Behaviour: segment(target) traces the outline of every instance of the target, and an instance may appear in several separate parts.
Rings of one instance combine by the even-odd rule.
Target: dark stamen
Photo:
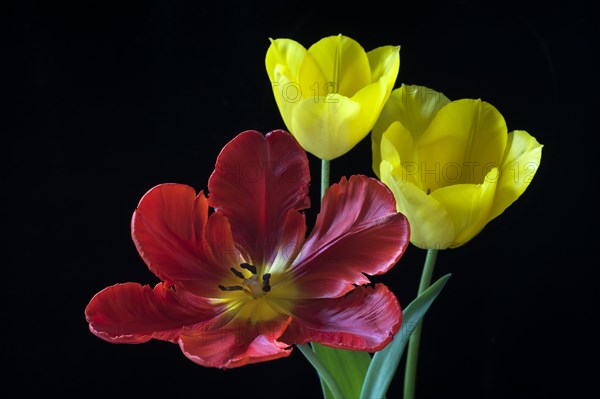
[[[230,267],[231,272],[239,278],[241,279],[245,279],[245,276],[239,271],[232,267],[231,269]]]
[[[242,263],[241,265],[240,263],[240,267],[244,269],[248,270],[253,274],[257,274],[257,268],[254,266],[250,264],[246,263]]]
[[[265,273],[262,278],[263,278],[263,285],[262,290],[265,292],[269,292],[271,288],[269,282],[271,275],[270,273]]]
[[[219,288],[224,291],[238,291],[243,290],[243,287],[241,286],[227,286],[219,285]]]
[[[426,194],[429,195],[430,194],[430,190],[428,187]]]

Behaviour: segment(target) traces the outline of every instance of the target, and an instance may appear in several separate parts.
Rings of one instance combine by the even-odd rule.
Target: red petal
[[[281,230],[281,237],[279,242],[274,243],[276,255],[270,264],[269,272],[273,273],[287,270],[292,263],[296,258],[301,248],[305,241],[306,231],[306,226],[305,215],[291,209],[287,214]]]
[[[96,294],[85,309],[85,313],[91,332],[103,339],[113,343],[139,343],[148,342],[151,338],[176,342],[183,327],[206,321],[214,317],[220,309],[209,304],[203,299],[185,292],[179,293],[167,288],[161,283],[157,284],[154,289],[147,285],[143,286],[136,283],[125,283],[108,287]]]
[[[317,299],[301,301],[293,310],[293,322],[287,329],[281,340],[293,344],[301,344],[309,342],[315,342],[328,346],[338,348],[373,352],[381,349],[390,342],[401,326],[402,316],[401,308],[394,294],[385,286],[379,283],[373,287],[358,287],[345,296],[333,299]]]
[[[409,242],[409,225],[404,215],[397,213],[393,195],[389,189],[377,180],[364,176],[356,175],[347,180],[343,177],[339,184],[334,184],[327,190],[323,199],[321,211],[318,216],[314,228],[292,270],[297,277],[304,297],[336,297],[342,295],[352,289],[354,284],[360,285],[370,282],[364,274],[375,275],[384,273],[396,263],[404,252]]]
[[[291,350],[288,345],[278,341],[278,339],[289,324],[291,319],[287,318],[258,324],[232,323],[223,328],[214,328],[210,324],[202,325],[203,328],[187,329],[182,333],[179,343],[182,350],[189,359],[198,364],[209,367],[215,367],[224,369],[238,367],[248,364],[266,361],[289,356]],[[214,323],[219,323],[218,318]]]
[[[241,261],[239,253],[236,248],[233,238],[230,224],[227,218],[221,214],[214,213],[209,218],[206,228],[206,241],[204,245],[205,249],[204,255],[209,264],[213,265],[207,272],[212,274],[216,277],[222,276],[223,273],[228,274],[231,267],[240,265]],[[202,279],[206,279],[207,276],[203,276]]]
[[[258,131],[246,131],[239,134],[224,147],[218,157],[215,169],[209,180],[210,205],[227,216],[231,223],[235,241],[247,251],[248,260],[257,264],[270,264],[275,254],[275,246],[280,240],[286,215],[289,210],[300,210],[309,207],[308,187],[310,178],[307,155],[290,134],[282,130],[275,130],[264,136]]]
[[[177,184],[162,184],[151,189],[143,197],[134,213],[132,221],[132,236],[139,253],[149,267],[158,277],[169,285],[176,283],[202,296],[213,296],[223,276],[227,274],[229,267],[239,264],[235,259],[236,253],[228,221],[220,215],[212,215],[208,218],[208,201],[201,191],[197,196],[193,187]]]

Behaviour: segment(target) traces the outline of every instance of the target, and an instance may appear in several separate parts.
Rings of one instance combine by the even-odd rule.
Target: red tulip
[[[315,342],[331,347],[363,351],[377,351],[389,343],[401,325],[401,308],[394,294],[383,284],[371,285],[367,275],[383,274],[397,263],[409,243],[409,226],[406,218],[397,212],[393,195],[381,182],[365,176],[343,178],[327,190],[312,233],[306,238],[305,216],[301,211],[309,207],[308,191],[310,176],[306,154],[289,133],[278,129],[266,135],[253,131],[242,132],[222,149],[208,184],[209,196],[183,184],[161,184],[148,191],[142,198],[132,217],[132,237],[140,255],[153,273],[162,281],[153,288],[135,283],[115,284],[93,296],[84,313],[93,334],[112,343],[141,343],[156,339],[178,343],[185,356],[203,366],[229,368],[289,356],[292,345]]]

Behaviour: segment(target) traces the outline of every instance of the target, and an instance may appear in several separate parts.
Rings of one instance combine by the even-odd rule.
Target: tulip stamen
[[[248,263],[243,263],[239,266],[243,269],[245,269],[249,271],[254,275],[258,274],[257,273],[257,268],[254,266]]]
[[[271,274],[269,273],[265,273],[262,278],[263,278],[263,283],[262,290],[265,292],[269,292],[271,289],[270,284],[270,280]]]
[[[232,267],[231,266],[230,270],[235,276],[243,280],[245,279],[245,275],[244,277],[243,273]]]
[[[255,299],[264,295],[271,290],[270,280],[271,274],[269,273],[262,274],[262,285],[259,277],[257,267],[245,262],[240,264],[240,268],[248,271],[252,273],[251,277],[246,277],[243,272],[232,266],[230,270],[236,277],[242,280],[242,285],[232,285],[230,286],[222,285],[217,286],[223,291],[242,291]]]
[[[226,286],[220,285],[218,286],[221,290],[226,291],[240,291],[245,289],[241,286]]]

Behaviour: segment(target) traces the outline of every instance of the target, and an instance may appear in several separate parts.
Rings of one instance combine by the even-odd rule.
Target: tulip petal
[[[407,216],[410,226],[410,242],[417,247],[424,249],[445,249],[454,242],[455,232],[454,224],[448,213],[440,203],[433,197],[428,195],[415,185],[405,181],[406,171],[396,169],[388,162],[384,160],[381,164],[381,181],[388,186],[395,196],[398,212]]]
[[[204,257],[212,267],[204,271],[201,279],[187,280],[178,280],[178,284],[199,295],[209,298],[220,298],[223,292],[219,287],[220,285],[231,286],[239,284],[239,278],[230,272],[232,267],[237,267],[245,261],[240,254],[233,239],[233,235],[229,221],[223,214],[217,213],[213,213],[209,218],[206,228],[206,240],[203,246],[206,248]]]
[[[390,342],[401,326],[402,318],[402,312],[397,299],[394,295],[385,285],[377,284],[373,287],[358,286],[348,294],[339,298],[306,300],[298,303],[294,309],[292,323],[285,333],[281,340],[290,343],[303,344],[309,342],[316,342],[320,344],[336,348],[374,352],[381,349]]]
[[[343,96],[347,97],[351,97],[359,90],[363,87],[371,83],[371,72],[368,58],[366,52],[360,44],[351,38],[341,35],[324,37],[314,44],[308,49],[308,53],[317,64],[323,77],[327,85],[331,85],[331,88],[325,88],[325,93],[338,93]],[[301,82],[320,83],[316,78],[315,74],[312,67],[308,68],[309,64],[303,64],[299,76]]]
[[[406,218],[396,212],[395,202],[391,192],[378,180],[355,174],[348,180],[342,178],[340,182],[329,187],[324,195],[321,208],[313,229],[291,270],[299,285],[300,297],[307,298],[337,297],[351,290],[354,284],[364,284],[370,282],[364,274],[375,275],[384,273],[396,263],[407,247],[409,238],[409,227]]]
[[[488,174],[482,184],[461,184],[453,185],[436,190],[431,193],[431,197],[435,198],[447,211],[454,224],[456,237],[450,247],[453,248],[463,245],[470,240],[481,231],[488,221],[489,215],[493,205],[498,174],[498,169],[494,168]]]
[[[382,159],[380,152],[380,145],[381,139],[386,130],[395,122],[400,122],[403,127],[412,135],[413,141],[417,141],[425,131],[439,110],[451,101],[444,94],[424,86],[408,85],[402,84],[400,88],[393,90],[372,130],[373,169],[377,173]],[[404,154],[409,151],[407,151],[403,153],[402,158],[409,162],[416,161]],[[404,146],[403,144],[397,147],[400,152]]]
[[[508,139],[506,151],[502,163],[502,172],[500,176],[496,190],[496,195],[493,207],[490,213],[489,220],[493,219],[499,215],[510,205],[523,194],[534,176],[540,164],[541,160],[542,145],[533,137],[525,131],[518,130],[508,134]]]
[[[323,72],[317,60],[307,51],[299,67],[297,78],[291,82],[298,86],[301,95],[303,99],[311,99],[314,101],[318,101],[319,97],[337,93],[337,82],[329,81]]]
[[[402,182],[406,182],[411,183],[422,189],[421,175],[413,137],[411,133],[399,122],[393,122],[381,138],[381,155],[382,159],[390,163],[397,172],[402,172],[396,176],[400,177]]]
[[[389,97],[395,82],[398,73],[399,65],[399,47],[388,46],[384,46],[367,53],[370,65],[373,70],[372,83],[361,88],[350,98],[361,106],[359,115],[350,121],[350,130],[357,133],[356,137],[362,140],[372,129],[380,114],[385,103]],[[357,134],[363,132],[362,136]]]
[[[411,155],[410,152],[414,147],[412,136],[404,127],[400,122],[394,122],[386,131],[381,139],[380,151],[381,157],[391,164],[395,168],[399,168],[401,165],[401,159],[398,147],[405,148],[409,151],[409,156]],[[379,169],[379,165],[377,170],[377,174],[380,178]]]
[[[388,93],[390,94],[396,81],[400,65],[399,46],[382,46],[368,52],[367,55],[371,72],[371,82],[376,82],[383,78],[386,82],[386,88]]]
[[[292,108],[296,102],[300,101],[304,95],[310,95],[310,85],[302,87],[298,78],[300,67],[304,58],[307,56],[307,51],[301,44],[289,39],[278,39],[271,40],[271,44],[267,51],[265,60],[267,72],[272,85],[274,96],[282,117],[286,126],[291,126]],[[314,69],[319,73],[318,68],[310,56],[305,63],[314,65]],[[324,82],[325,78],[319,77],[319,82]]]
[[[317,157],[326,160],[331,160],[346,153],[365,137],[368,132],[358,132],[351,129],[353,119],[360,117],[360,104],[346,97],[338,95],[331,102],[327,102],[322,98],[316,102],[311,99],[305,99],[296,104],[293,110],[291,132],[303,148]]]
[[[269,267],[268,272],[272,274],[277,274],[282,273],[288,270],[294,260],[295,260],[305,241],[306,235],[306,224],[305,215],[291,209],[287,215],[284,224],[280,242],[270,244],[275,246],[274,251],[276,255]]]
[[[431,123],[419,141],[418,150],[423,162],[420,168],[433,172],[426,174],[425,186],[432,191],[450,184],[465,183],[482,183],[486,174],[491,168],[500,166],[507,139],[507,130],[505,120],[495,107],[488,103],[480,100],[463,99],[451,102],[437,112]],[[457,180],[452,173],[448,176],[443,171],[449,169],[462,171]]]
[[[281,319],[259,324],[233,323],[223,327],[214,328],[209,324],[203,325],[198,328],[192,328],[184,330],[179,341],[180,348],[189,359],[202,366],[228,369],[289,356],[291,349],[287,344],[278,341],[290,322],[290,318],[286,317]],[[216,325],[219,320],[215,320]]]
[[[280,111],[283,120],[288,129],[292,126],[292,121],[294,108],[297,102],[303,99],[302,94],[303,92],[300,84],[283,75],[282,67],[278,65],[275,70],[275,75],[276,83],[273,84],[273,89],[276,101]]]
[[[290,39],[271,39],[271,44],[267,51],[265,61],[268,75],[272,83],[278,82],[275,78],[275,69],[280,65],[282,73],[290,79],[295,80],[298,76],[301,63],[307,51],[302,45],[295,41]]]
[[[208,211],[208,203],[202,191],[197,195],[192,187],[179,184],[161,184],[148,191],[141,199],[134,213],[131,224],[133,240],[140,255],[151,271],[168,285],[179,284],[187,284],[186,287],[200,295],[206,295],[217,287],[219,279],[230,265],[223,264],[223,259],[215,260],[206,242]],[[219,240],[223,245],[233,246],[231,239],[219,234],[213,241]],[[211,229],[218,224],[213,222]]]
[[[359,141],[366,137],[373,127],[384,105],[390,94],[387,88],[386,80],[382,79],[377,82],[368,85],[357,92],[351,99],[360,104],[360,111],[359,116],[350,120],[350,131],[355,132],[358,139],[360,137]],[[360,131],[364,134],[359,135]]]
[[[270,264],[277,255],[277,247],[271,244],[280,242],[284,229],[288,211],[305,209],[310,205],[308,190],[310,179],[307,155],[290,134],[280,129],[264,135],[256,131],[247,131],[238,135],[225,146],[218,157],[215,169],[209,180],[208,186],[210,191],[209,204],[229,219],[235,242],[240,246],[247,261],[256,265]]]
[[[162,283],[157,284],[153,289],[147,285],[143,286],[136,283],[125,283],[108,287],[96,294],[85,309],[85,313],[91,332],[103,339],[112,343],[142,343],[154,339],[176,342],[183,327],[206,321],[215,317],[218,308],[209,304],[202,298],[193,296],[184,292],[180,294]]]

